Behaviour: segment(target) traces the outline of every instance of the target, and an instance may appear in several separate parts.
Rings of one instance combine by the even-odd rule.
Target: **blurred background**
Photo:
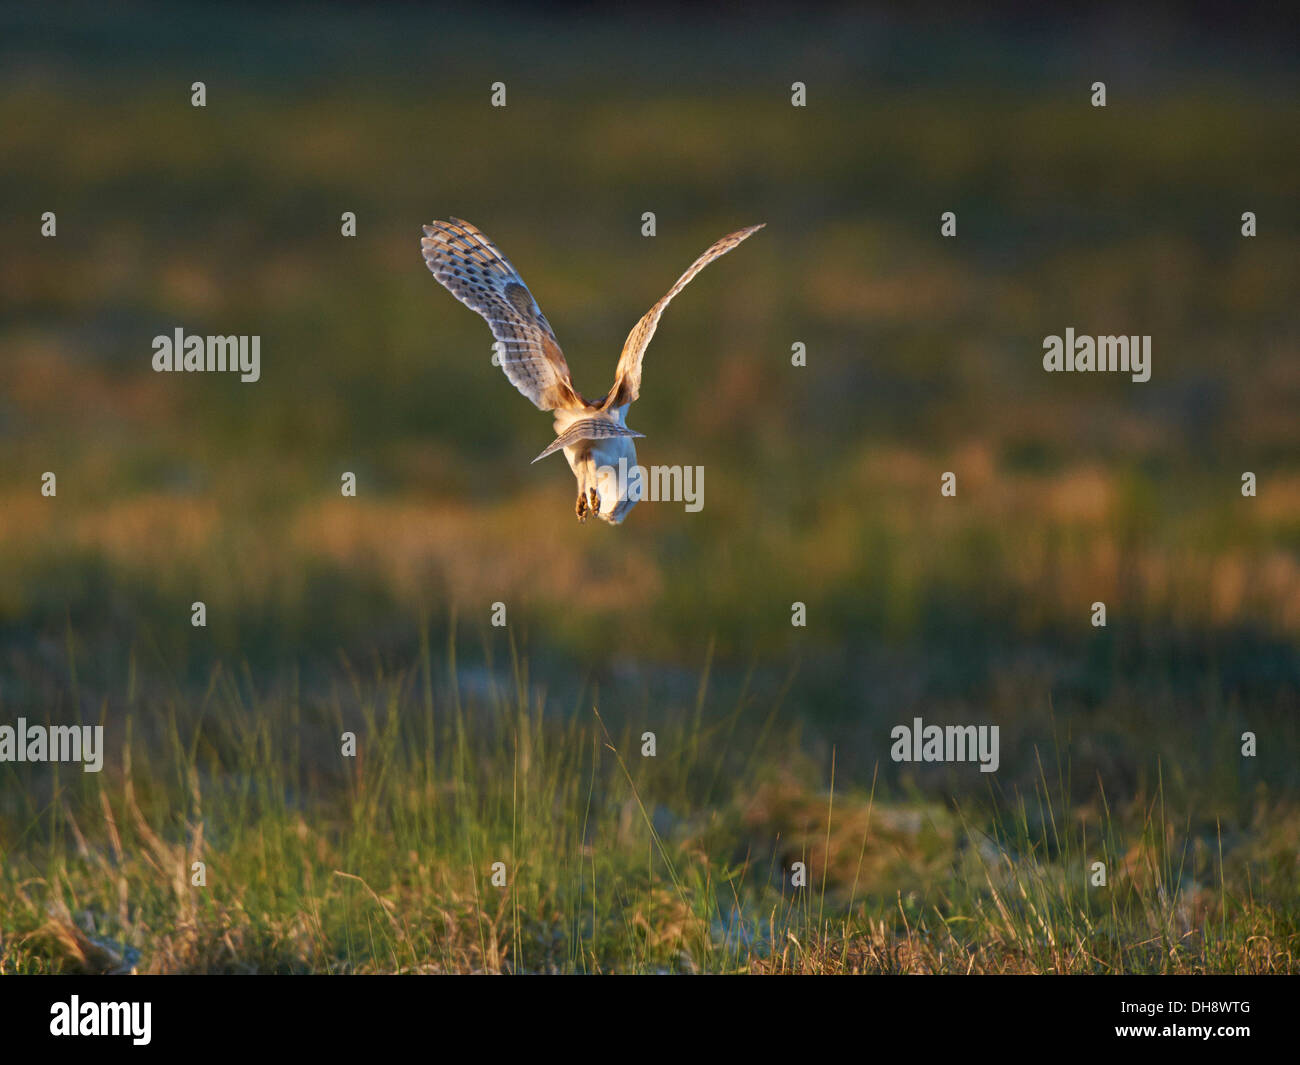
[[[1300,680],[1300,492],[1295,57],[1287,23],[1211,10],[1061,19],[675,8],[619,16],[577,5],[544,22],[522,8],[72,5],[0,13],[0,706],[3,716],[120,721],[127,704],[202,699],[219,664],[252,692],[321,699],[353,673],[382,677],[456,637],[458,684],[490,684],[515,647],[550,714],[597,702],[615,723],[689,712],[706,669],[713,690],[777,708],[821,773],[834,745],[840,779],[943,794],[988,788],[973,767],[902,767],[888,761],[889,728],[912,719],[1002,726],[1001,788],[1038,776],[1037,748],[1063,751],[1080,786],[1133,794],[1158,771],[1212,813],[1248,821],[1261,796],[1295,798]],[[608,388],[626,331],[707,244],[738,226],[766,221],[765,231],[702,274],[668,311],[646,358],[643,396],[631,412],[642,463],[704,466],[704,510],[643,502],[620,529],[575,523],[572,475],[560,458],[529,466],[553,430],[492,366],[488,328],[434,283],[419,254],[420,224],[451,214],[474,221],[514,260],[558,334],[579,388],[593,396]],[[1072,326],[1080,334],[1151,334],[1152,380],[1043,373],[1042,339]],[[262,378],[151,372],[152,337],[176,330],[261,336]],[[1243,730],[1260,735],[1258,759],[1237,756]],[[487,624],[495,601],[507,603],[510,633]],[[942,472],[958,474],[957,498],[940,498]],[[342,472],[357,473],[358,498],[340,497]],[[207,108],[190,107],[191,82],[206,82]],[[57,472],[58,497],[40,496],[42,472]],[[943,211],[957,213],[957,238],[939,236]],[[57,212],[57,238],[41,238],[42,212]],[[190,627],[193,601],[207,603],[207,628]],[[1242,472],[1257,474],[1258,498],[1241,497]],[[790,106],[793,81],[807,83],[807,108]],[[1089,106],[1093,81],[1106,82],[1107,107]],[[792,602],[807,604],[807,628],[790,626]],[[1107,603],[1107,628],[1090,625],[1092,602]],[[342,212],[356,212],[357,237],[340,236]],[[1242,238],[1242,212],[1257,214],[1258,237]],[[508,107],[488,105],[495,81],[506,83]],[[640,235],[645,211],[656,212],[658,236]],[[807,345],[807,367],[791,367],[793,343]]]

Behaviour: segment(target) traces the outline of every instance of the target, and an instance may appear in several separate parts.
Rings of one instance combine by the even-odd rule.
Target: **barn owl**
[[[593,515],[615,526],[621,523],[638,500],[632,478],[617,476],[623,459],[625,472],[637,469],[633,439],[644,436],[626,426],[626,410],[639,395],[643,356],[666,306],[707,264],[731,250],[764,225],[747,226],[718,240],[693,262],[666,294],[633,327],[622,348],[612,389],[598,400],[589,400],[578,392],[554,332],[516,270],[488,237],[469,223],[453,218],[423,226],[422,252],[429,270],[446,289],[487,321],[495,339],[499,362],[511,383],[541,411],[553,411],[556,438],[533,462],[562,449],[577,481],[576,515],[580,523]]]

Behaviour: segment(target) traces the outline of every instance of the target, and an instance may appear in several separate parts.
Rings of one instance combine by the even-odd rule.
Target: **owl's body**
[[[620,524],[638,500],[634,490],[629,493],[629,486],[635,485],[638,476],[635,444],[632,436],[613,435],[598,439],[585,438],[561,448],[578,482],[578,499],[574,509],[580,521],[593,514],[611,524]],[[575,422],[583,420],[588,412],[566,412],[555,412],[557,439]],[[625,429],[626,405],[606,412],[611,421]]]
[[[469,223],[454,219],[425,226],[422,247],[425,261],[437,280],[462,302],[482,316],[492,329],[503,370],[516,388],[542,410],[554,411],[556,439],[533,462],[562,449],[578,483],[575,511],[581,523],[591,514],[617,526],[637,502],[637,462],[633,438],[643,436],[626,426],[626,411],[639,394],[642,358],[665,306],[705,265],[735,247],[763,225],[749,227],[723,237],[703,253],[630,332],[621,353],[613,387],[599,401],[588,400],[577,391],[554,333],[516,270],[487,237]]]

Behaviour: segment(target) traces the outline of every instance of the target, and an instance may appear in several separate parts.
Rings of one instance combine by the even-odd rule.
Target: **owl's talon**
[[[576,501],[575,510],[577,518],[580,523],[585,523],[587,516],[587,500],[585,494],[579,494]]]
[[[600,496],[594,488],[588,489],[590,501],[590,510],[593,515],[599,515],[601,503]]]

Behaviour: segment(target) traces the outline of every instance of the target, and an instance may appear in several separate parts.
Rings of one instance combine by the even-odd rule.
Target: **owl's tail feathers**
[[[554,441],[532,461],[535,463],[557,451],[585,439],[596,440],[617,437],[630,437],[639,438],[645,435],[606,419],[585,419],[575,423],[562,434],[558,435]]]

